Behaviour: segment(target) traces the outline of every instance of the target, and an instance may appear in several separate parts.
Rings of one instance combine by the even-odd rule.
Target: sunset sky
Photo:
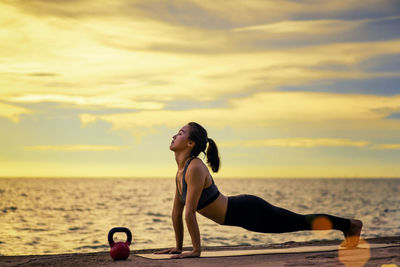
[[[176,165],[173,154],[168,148],[172,137],[186,122],[195,121],[203,125],[219,146],[222,163],[221,171],[215,177],[400,177],[400,2],[396,0],[354,1],[331,0],[323,1],[210,1],[206,0],[178,1],[88,1],[2,0],[0,7],[0,177],[105,177],[175,177]]]

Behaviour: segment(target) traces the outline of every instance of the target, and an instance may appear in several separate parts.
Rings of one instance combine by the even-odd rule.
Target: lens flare
[[[333,226],[331,220],[324,216],[318,216],[312,221],[311,226],[312,230],[314,230],[314,234],[320,237],[324,236],[330,232],[328,231],[320,231],[323,230],[332,230]]]
[[[338,255],[339,253],[339,260],[347,267],[362,267],[367,263],[370,258],[370,246],[367,241],[363,240],[365,239],[360,238],[358,246],[354,248],[346,248],[345,246],[345,242],[347,241],[343,241],[339,248]]]

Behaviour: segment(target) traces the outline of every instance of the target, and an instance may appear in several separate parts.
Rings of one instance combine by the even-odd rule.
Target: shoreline
[[[389,267],[400,266],[400,236],[394,236],[392,237],[382,237],[366,239],[367,244],[387,244],[387,247],[364,249],[344,250],[347,254],[343,256],[337,251],[322,251],[293,253],[237,256],[231,256],[212,258],[203,257],[199,258],[182,259],[154,260],[143,258],[133,254],[152,253],[160,249],[154,249],[132,250],[128,259],[124,261],[115,261],[110,258],[109,251],[100,252],[41,255],[7,256],[0,256],[0,266],[36,266],[40,265],[55,266],[155,266],[184,266],[188,265],[195,266],[287,266],[307,266],[311,265],[320,266],[354,266],[347,263],[365,263],[359,266],[380,266],[386,264],[393,264]],[[236,250],[273,249],[295,248],[302,247],[316,247],[334,245],[340,245],[341,240],[333,240],[329,241],[287,242],[280,244],[272,244],[261,246],[232,246],[202,247],[203,251]],[[368,251],[368,257],[364,255]]]

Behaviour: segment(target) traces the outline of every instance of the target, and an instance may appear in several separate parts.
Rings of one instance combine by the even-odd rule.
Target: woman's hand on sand
[[[200,257],[201,252],[199,251],[190,251],[192,252],[187,252],[177,255],[172,256],[171,258],[174,259],[189,258]]]
[[[156,254],[178,254],[182,253],[182,250],[177,248],[173,248],[171,249],[167,249],[155,252],[153,253]]]

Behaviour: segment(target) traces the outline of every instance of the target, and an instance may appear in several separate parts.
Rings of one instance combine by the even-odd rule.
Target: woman
[[[176,190],[173,207],[172,218],[176,242],[176,248],[156,252],[160,254],[177,254],[173,258],[199,257],[201,253],[200,233],[196,217],[196,211],[202,215],[222,225],[239,226],[252,231],[267,233],[279,233],[306,230],[326,230],[333,229],[342,231],[346,239],[345,246],[350,247],[357,246],[362,226],[362,221],[342,218],[325,214],[317,214],[301,215],[272,205],[258,197],[250,195],[243,195],[227,197],[220,193],[206,165],[197,156],[202,152],[206,153],[208,164],[215,173],[219,170],[220,162],[217,146],[213,140],[207,137],[207,132],[202,126],[194,122],[190,122],[179,130],[170,144],[170,150],[174,151],[178,169],[176,177]],[[193,245],[193,251],[182,253],[184,227],[182,218],[185,204],[185,220]],[[207,142],[208,147],[206,152]]]

